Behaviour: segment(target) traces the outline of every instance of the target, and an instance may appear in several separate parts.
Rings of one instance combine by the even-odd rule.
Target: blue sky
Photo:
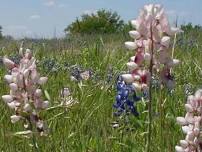
[[[77,17],[84,13],[90,13],[102,8],[109,9],[116,11],[121,15],[122,19],[126,21],[136,18],[140,9],[142,8],[144,4],[154,3],[158,3],[163,4],[171,22],[171,24],[175,20],[177,15],[180,23],[186,23],[191,22],[194,24],[202,24],[202,0],[138,0],[0,0],[0,17],[1,21],[0,24],[3,28],[3,35],[11,35],[17,38],[26,36],[33,37],[53,37],[54,33],[54,29],[56,29],[57,38],[64,35],[63,29],[69,24]]]

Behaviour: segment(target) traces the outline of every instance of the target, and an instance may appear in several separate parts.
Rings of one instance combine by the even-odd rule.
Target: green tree
[[[3,38],[2,31],[2,26],[0,26],[0,39]]]
[[[88,14],[84,14],[82,15],[80,21],[78,18],[72,23],[64,30],[66,33],[75,34],[83,34],[102,33],[113,33],[118,32],[124,28],[124,21],[120,19],[120,16],[116,13],[118,12],[107,11],[109,10],[100,9],[102,10],[99,10],[95,13]]]

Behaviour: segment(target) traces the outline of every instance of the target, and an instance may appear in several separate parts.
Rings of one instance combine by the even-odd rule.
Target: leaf
[[[45,97],[50,101],[51,99],[49,94],[47,90],[44,90]]]

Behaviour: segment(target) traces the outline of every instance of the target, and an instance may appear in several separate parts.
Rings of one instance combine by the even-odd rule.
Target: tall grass
[[[118,120],[113,115],[113,110],[112,105],[115,99],[115,90],[114,86],[117,74],[126,69],[125,63],[129,57],[133,55],[133,52],[127,52],[123,45],[125,40],[130,39],[122,35],[100,35],[98,36],[89,36],[72,38],[61,40],[43,40],[37,41],[25,40],[25,46],[33,49],[37,59],[41,61],[44,57],[49,58],[53,58],[61,64],[66,62],[72,65],[76,64],[81,65],[85,68],[89,68],[99,75],[96,81],[86,80],[82,84],[70,81],[70,73],[66,70],[61,69],[54,73],[48,73],[40,66],[40,74],[49,76],[48,84],[44,86],[50,94],[51,98],[51,105],[56,105],[60,100],[58,97],[60,91],[64,86],[68,86],[71,90],[74,98],[78,100],[79,103],[68,109],[60,108],[48,111],[43,114],[47,118],[50,129],[50,133],[49,137],[37,138],[40,151],[67,152],[65,151],[76,152],[120,152],[130,151],[133,152],[140,152],[144,151],[145,147],[147,115],[145,111],[145,105],[144,101],[139,102],[137,106],[140,113],[140,117],[128,116],[128,123],[124,123],[118,128],[113,128],[111,123]],[[194,90],[202,86],[202,40],[201,33],[193,32],[188,34],[183,34],[183,41],[186,41],[191,35],[195,35],[196,42],[192,45],[185,43],[181,44],[177,42],[174,54],[174,56],[182,61],[180,65],[175,69],[174,73],[177,84],[175,90],[171,93],[165,89],[154,88],[153,96],[153,115],[151,141],[151,151],[156,152],[173,152],[175,146],[180,139],[184,139],[180,127],[176,123],[176,116],[184,115],[184,102],[186,101],[185,88],[188,84]],[[21,123],[13,124],[10,121],[11,112],[0,98],[0,150],[4,152],[25,152],[33,150],[30,139],[12,135],[18,131],[22,131],[23,127]],[[2,41],[0,44],[1,49],[0,56],[16,54],[21,42],[12,40],[8,42]],[[6,94],[8,90],[3,78],[6,72],[3,66],[0,64],[0,95]],[[113,79],[108,83],[104,82],[107,78],[107,71],[110,66],[113,66],[114,75]]]

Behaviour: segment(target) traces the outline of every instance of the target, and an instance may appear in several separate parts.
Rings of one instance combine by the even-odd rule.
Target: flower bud
[[[30,112],[32,108],[30,105],[31,104],[26,103],[24,106],[24,108],[23,108],[25,112]]]
[[[131,37],[131,38],[135,39],[139,39],[141,36],[139,32],[137,31],[130,31],[129,34]]]
[[[180,146],[175,146],[175,148],[176,152],[185,152],[185,150]]]
[[[187,147],[189,143],[185,140],[180,140],[180,145],[184,148],[186,148]]]
[[[3,95],[2,98],[4,101],[4,102],[9,103],[13,101],[13,97],[10,95]]]
[[[134,50],[138,48],[137,44],[134,42],[125,42],[125,44],[126,48],[130,50]]]
[[[142,87],[139,83],[132,83],[133,88],[139,91],[141,91]]]
[[[48,79],[47,77],[40,77],[40,80],[39,78],[38,84],[42,85],[46,83]]]
[[[185,108],[187,112],[192,112],[193,111],[193,107],[189,104],[185,104]]]
[[[190,130],[191,129],[187,126],[182,126],[182,130],[184,134],[187,134]]]
[[[9,108],[14,109],[16,108],[16,106],[15,102],[9,102],[11,103],[8,102],[7,104]]]
[[[177,117],[177,119],[176,119],[178,124],[182,125],[186,125],[187,123],[186,119],[183,117]]]
[[[43,101],[42,104],[42,108],[45,109],[49,107],[49,101]]]
[[[39,97],[42,95],[42,90],[40,89],[36,89],[35,94],[38,98]]]
[[[27,78],[28,78],[30,71],[29,69],[25,69],[23,73],[24,77]]]
[[[131,24],[133,27],[133,28],[138,29],[139,28],[139,24],[137,20],[133,20],[132,19]]]
[[[13,81],[13,76],[11,75],[5,75],[4,78],[8,83],[12,83]]]
[[[18,89],[18,88],[17,84],[13,83],[9,84],[9,85],[12,91],[17,91]]]
[[[26,49],[25,56],[26,57],[24,58],[31,59],[32,55],[32,53],[30,49]]]
[[[5,57],[4,56],[3,61],[4,65],[9,69],[11,69],[15,67],[15,63],[7,58]]]
[[[135,62],[128,62],[127,65],[128,69],[131,70],[135,70],[138,66]]]
[[[137,56],[132,56],[130,59],[131,62],[134,62],[136,57]]]
[[[170,37],[166,36],[164,36],[161,40],[161,45],[166,46],[164,47],[169,48],[170,41]]]
[[[146,53],[144,54],[144,58],[146,61],[150,61],[151,57],[152,56],[148,53]]]
[[[21,116],[13,115],[11,117],[11,122],[14,123],[15,123],[20,120]]]
[[[202,89],[200,89],[196,91],[195,96],[197,99],[200,98],[202,98]]]
[[[134,82],[134,76],[133,78],[132,74],[123,74],[122,77],[125,82],[129,84],[133,82]]]

